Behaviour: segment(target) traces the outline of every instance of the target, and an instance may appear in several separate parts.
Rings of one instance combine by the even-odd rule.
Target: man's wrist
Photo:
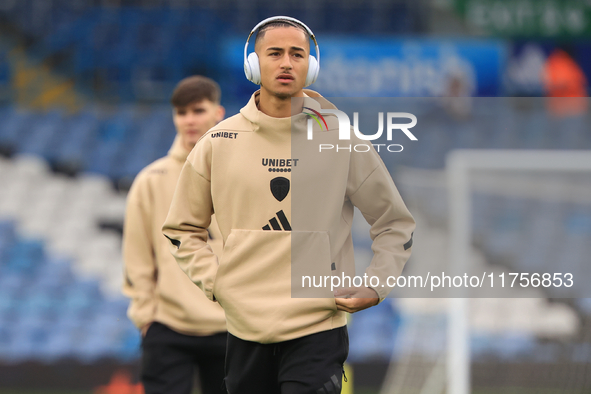
[[[378,294],[377,290],[373,289],[375,288],[369,287],[368,288],[372,290],[373,290],[374,294],[375,292],[375,296],[374,298],[378,299],[377,300],[375,304],[372,306],[378,305],[380,303],[381,299],[380,295]]]

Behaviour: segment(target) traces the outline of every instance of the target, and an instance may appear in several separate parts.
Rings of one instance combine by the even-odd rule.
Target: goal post
[[[446,159],[447,193],[448,197],[450,245],[450,269],[458,271],[465,271],[469,264],[469,256],[472,240],[471,217],[472,219],[470,172],[474,170],[498,170],[564,172],[591,172],[591,151],[523,150],[456,150],[449,153]],[[448,314],[447,382],[447,394],[470,394],[470,334],[468,316],[468,298],[462,297],[461,288],[457,292],[452,294],[455,298],[450,299]]]

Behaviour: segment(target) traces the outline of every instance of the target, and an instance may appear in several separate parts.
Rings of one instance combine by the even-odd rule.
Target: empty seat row
[[[126,361],[139,355],[139,334],[126,316],[128,302],[122,295],[106,298],[100,288],[100,281],[96,279],[84,279],[72,272],[72,261],[50,259],[43,242],[39,240],[24,238],[19,234],[14,222],[0,221],[0,240],[11,241],[0,248],[0,360],[10,363],[30,360],[53,361],[68,357],[77,358],[84,362],[92,362],[105,357],[118,358]]]

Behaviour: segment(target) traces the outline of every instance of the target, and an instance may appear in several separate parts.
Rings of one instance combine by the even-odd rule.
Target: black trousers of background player
[[[226,393],[223,389],[225,351],[227,339],[227,333],[222,333],[204,337],[184,335],[174,331],[162,324],[154,322],[149,328],[142,342],[142,357],[141,378],[146,394],[191,394],[194,381],[195,369],[198,368],[202,394],[215,394]]]
[[[228,336],[228,353],[226,361],[226,386],[229,394],[341,394],[343,366],[348,355],[349,343],[347,328],[345,326],[340,328],[313,334],[292,340],[273,344],[263,344],[242,340],[230,334]]]

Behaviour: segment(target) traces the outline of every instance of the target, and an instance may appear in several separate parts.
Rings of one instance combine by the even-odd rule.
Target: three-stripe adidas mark
[[[264,230],[271,230],[280,231],[284,230],[287,231],[291,231],[291,227],[289,221],[282,210],[276,213],[277,216],[270,219],[268,224],[261,228]]]
[[[334,394],[341,391],[341,385],[336,375],[333,375],[329,381],[324,384],[324,387],[321,388],[316,391],[317,394]]]

